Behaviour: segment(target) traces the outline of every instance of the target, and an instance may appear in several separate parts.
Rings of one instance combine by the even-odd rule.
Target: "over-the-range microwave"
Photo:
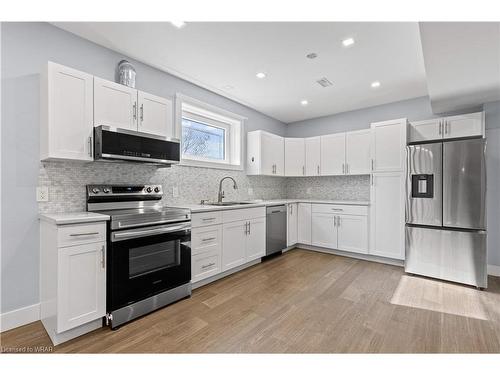
[[[94,128],[94,160],[124,161],[153,164],[163,166],[179,163],[180,159],[180,143],[178,139],[140,132],[127,129],[117,128],[102,125]]]

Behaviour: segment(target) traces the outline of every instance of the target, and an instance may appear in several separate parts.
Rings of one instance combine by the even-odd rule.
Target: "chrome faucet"
[[[233,188],[235,189],[239,188],[237,186],[237,184],[233,177],[227,176],[221,179],[219,184],[218,199],[218,203],[222,203],[222,199],[224,198],[224,192],[222,189],[222,184],[225,179],[231,179],[233,182]]]

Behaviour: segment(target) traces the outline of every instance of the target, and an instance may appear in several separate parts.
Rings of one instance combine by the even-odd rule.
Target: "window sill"
[[[180,163],[177,165],[183,166],[200,167],[205,168],[218,169],[238,171],[242,171],[244,170],[243,166],[239,165],[226,164],[216,163],[186,159],[181,159]]]

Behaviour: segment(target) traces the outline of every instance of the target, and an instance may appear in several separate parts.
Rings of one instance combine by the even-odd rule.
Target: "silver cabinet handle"
[[[350,167],[349,169],[349,165],[350,164],[346,163],[346,174],[349,174],[349,171]]]
[[[210,237],[208,238],[203,239],[200,241],[204,242],[211,241],[216,239],[216,237]]]
[[[137,102],[134,102],[133,107],[133,119],[136,120],[137,118]]]
[[[103,269],[104,269],[106,265],[105,258],[105,247],[106,246],[102,245],[101,250],[101,265]]]
[[[212,221],[216,219],[217,218],[212,217],[210,218],[202,218],[202,221]]]
[[[337,227],[340,227],[341,225],[341,217],[339,216],[337,216]]]
[[[374,169],[374,160],[372,157],[371,162],[371,171],[375,170]]]
[[[252,234],[251,233],[251,222],[248,222],[248,235]]]
[[[247,235],[248,233],[248,222],[245,222],[245,230],[244,234]]]
[[[445,121],[445,134],[449,134],[450,132],[450,130],[449,121]]]
[[[290,210],[292,216],[293,214],[293,205],[294,204],[290,205]]]
[[[143,122],[144,118],[144,108],[143,104],[141,104],[140,109],[140,117],[141,123]]]
[[[339,208],[333,208],[330,210],[335,211],[343,211],[343,209]]]
[[[438,135],[442,135],[442,121],[439,121],[438,131]]]
[[[89,154],[90,157],[93,157],[93,153],[92,140],[92,136],[89,136],[88,138]]]
[[[321,166],[317,165],[317,174],[320,175],[320,167]]]
[[[213,266],[216,264],[214,262],[201,266],[201,269],[205,269]]]
[[[338,217],[334,216],[334,227],[336,227],[336,224],[337,218]]]
[[[305,166],[303,166],[302,171],[303,171],[303,175],[305,175]]]
[[[72,237],[83,236],[96,235],[100,233],[98,232],[89,232],[85,233],[73,233],[69,235]]]
[[[345,174],[345,165],[346,164],[342,163],[342,173]]]

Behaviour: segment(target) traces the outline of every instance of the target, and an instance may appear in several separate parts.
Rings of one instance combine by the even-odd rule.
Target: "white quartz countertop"
[[[42,220],[57,224],[58,225],[70,224],[90,222],[106,221],[110,219],[109,215],[105,215],[97,213],[89,212],[72,212],[70,213],[47,213],[39,215],[40,220]]]
[[[215,206],[207,204],[206,205],[196,204],[175,204],[170,206],[175,207],[190,209],[192,213],[214,211],[229,210],[249,208],[291,203],[305,203],[328,204],[347,205],[370,206],[370,201],[354,201],[332,200],[308,199],[277,199],[275,200],[259,200],[245,201],[252,203],[247,204],[227,206]]]

